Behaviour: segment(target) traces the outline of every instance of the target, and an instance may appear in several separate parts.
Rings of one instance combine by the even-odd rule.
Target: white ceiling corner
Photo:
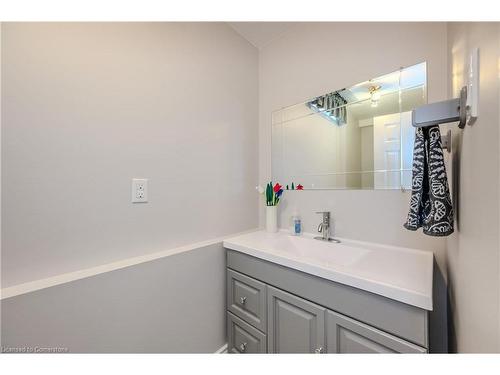
[[[280,36],[288,30],[294,23],[292,22],[228,22],[228,25],[234,29],[239,34],[256,47],[260,49],[264,47],[272,41]]]

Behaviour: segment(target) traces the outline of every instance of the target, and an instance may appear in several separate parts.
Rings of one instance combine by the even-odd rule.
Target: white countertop
[[[301,236],[292,236],[286,231],[275,233],[268,233],[262,230],[223,240],[224,247],[313,275],[357,288],[380,295],[427,310],[432,310],[433,252],[372,243],[342,239],[340,244],[314,240],[310,234],[305,234]]]

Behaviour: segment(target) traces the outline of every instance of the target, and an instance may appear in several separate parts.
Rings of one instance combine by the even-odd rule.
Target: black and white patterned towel
[[[447,236],[454,232],[453,221],[453,208],[447,178],[440,133],[439,126],[416,128],[413,159],[412,180],[412,192],[408,217],[404,227],[414,231],[421,227],[423,228],[423,233],[432,236]]]

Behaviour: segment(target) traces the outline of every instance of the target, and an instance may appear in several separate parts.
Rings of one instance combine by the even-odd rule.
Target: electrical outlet
[[[144,203],[148,201],[148,193],[147,195],[148,187],[148,180],[146,179],[132,179],[132,195],[131,199],[132,203]]]

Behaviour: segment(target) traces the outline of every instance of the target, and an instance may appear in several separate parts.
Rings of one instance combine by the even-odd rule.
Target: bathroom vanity
[[[223,245],[227,250],[227,322],[228,352],[235,353],[429,353],[428,319],[432,306],[433,253],[429,252],[342,239],[341,244],[318,241],[306,235],[300,237],[290,236],[287,232],[271,233],[258,231],[225,240]]]

